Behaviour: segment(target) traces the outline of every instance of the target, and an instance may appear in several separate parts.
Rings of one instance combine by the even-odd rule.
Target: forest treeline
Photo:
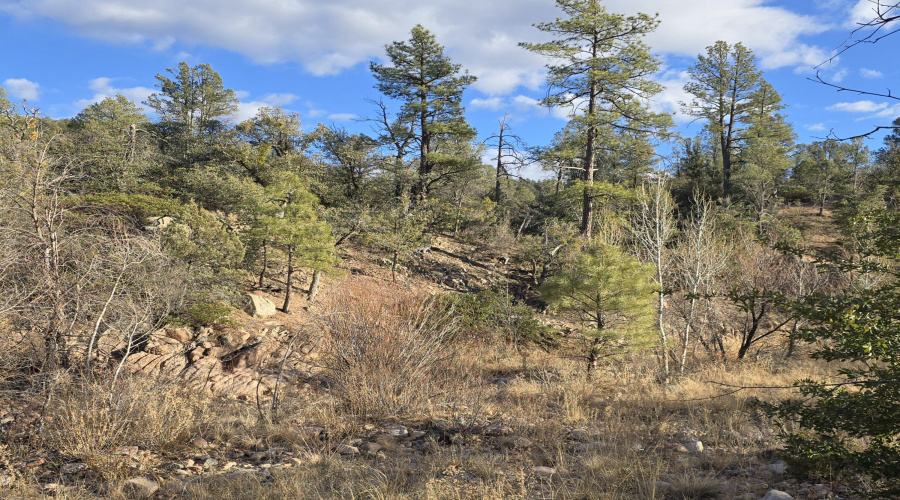
[[[792,355],[798,342],[848,333],[823,348],[826,358],[885,360],[895,373],[896,309],[869,309],[875,296],[897,305],[897,197],[900,193],[900,133],[895,128],[875,150],[861,140],[798,143],[778,90],[766,81],[749,47],[719,42],[705,49],[691,66],[683,111],[706,125],[697,137],[678,137],[669,115],[652,112],[648,102],[664,89],[651,78],[661,64],[642,39],[659,24],[655,16],[614,14],[591,0],[557,0],[565,17],[535,26],[552,40],[521,45],[548,59],[546,106],[572,108],[571,119],[549,144],[525,145],[504,116],[483,143],[466,120],[462,95],[476,78],[450,59],[431,32],[414,26],[408,39],[387,45],[385,62],[369,65],[383,99],[372,101],[371,134],[354,133],[337,125],[302,128],[300,115],[276,107],[260,109],[251,119],[235,124],[238,98],[210,65],[182,63],[156,76],[156,92],[140,104],[119,95],[92,104],[70,119],[51,119],[27,102],[11,102],[0,89],[0,307],[6,328],[37,332],[43,344],[29,347],[31,355],[5,351],[6,362],[21,365],[22,373],[64,369],[90,370],[98,337],[108,331],[121,332],[137,350],[142,337],[171,321],[200,327],[225,322],[250,283],[284,290],[283,311],[290,312],[299,269],[313,272],[307,298],[314,299],[322,276],[337,264],[341,247],[354,243],[382,256],[396,278],[402,264],[439,234],[473,242],[521,268],[524,277],[514,300],[570,313],[579,322],[588,372],[604,357],[627,348],[648,347],[659,353],[661,382],[685,371],[696,349],[724,358],[747,358],[772,338],[786,336],[785,354]],[[833,214],[836,244],[815,247],[782,208],[795,205],[814,206],[818,215]],[[852,453],[839,432],[806,420],[824,441],[794,434],[799,452],[828,449],[830,459]],[[859,393],[815,392],[820,398],[873,398],[886,404],[898,401],[864,382],[889,377],[875,367],[854,372],[847,379],[863,382]],[[868,431],[879,454],[895,454],[896,421]],[[521,177],[522,167],[536,164],[553,174],[542,181]],[[782,407],[785,418],[814,418]],[[482,164],[486,150],[495,156],[490,165]]]

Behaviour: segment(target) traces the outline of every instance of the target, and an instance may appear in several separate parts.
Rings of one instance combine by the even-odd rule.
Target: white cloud
[[[881,71],[864,68],[861,68],[860,71],[861,76],[868,79],[873,79],[882,78],[883,74]]]
[[[239,122],[247,120],[255,116],[261,108],[268,107],[280,107],[290,104],[296,100],[298,96],[286,93],[276,93],[270,94],[256,100],[246,101],[250,94],[245,91],[235,91],[235,95],[239,98],[238,109],[235,119]]]
[[[139,106],[156,90],[145,87],[118,88],[112,85],[114,79],[107,77],[100,77],[90,81],[88,86],[90,90],[94,91],[94,95],[88,99],[81,99],[74,104],[81,110],[92,104],[102,101],[103,99],[113,97],[119,93],[129,99]]]
[[[299,97],[295,95],[288,93],[274,93],[266,96],[261,99],[261,101],[268,103],[272,106],[285,106],[290,104],[294,102]]]
[[[824,124],[822,123],[816,123],[814,124],[806,125],[805,128],[810,131],[824,131],[826,128]]]
[[[849,73],[850,72],[846,69],[841,69],[835,73],[834,74],[830,79],[833,83],[838,83],[844,80]]]
[[[840,102],[826,108],[829,111],[856,113],[873,113],[881,111],[888,107],[886,103],[878,103],[868,100],[862,100],[864,101],[848,102]]]
[[[877,113],[870,118],[884,118],[895,119],[900,117],[900,104],[894,104],[896,105],[886,107]]]
[[[351,113],[332,113],[334,114],[329,114],[327,118],[332,121],[339,122],[346,122],[355,120],[359,118],[358,115]]]
[[[539,41],[547,38],[531,24],[556,18],[560,13],[550,0],[496,0],[466,3],[462,9],[459,0],[332,0],[325,2],[306,0],[248,2],[239,0],[6,0],[0,10],[21,17],[48,17],[69,25],[86,36],[122,43],[146,43],[156,50],[170,50],[178,43],[222,48],[246,55],[258,63],[298,62],[314,75],[330,75],[364,62],[384,57],[384,44],[408,38],[409,29],[418,22],[433,30],[454,60],[479,78],[474,87],[490,96],[513,94],[521,88],[534,89],[542,86],[545,60],[517,46],[519,41]],[[659,12],[661,25],[646,41],[659,53],[693,57],[717,40],[740,41],[755,51],[763,68],[816,64],[824,58],[823,50],[801,43],[800,37],[821,32],[828,28],[813,17],[801,15],[782,7],[769,6],[767,0],[728,0],[711,8],[708,0],[605,0],[604,5],[612,12]]]
[[[497,111],[501,109],[506,105],[506,101],[499,97],[493,97],[485,99],[476,98],[471,100],[468,106],[473,109],[487,109]]]
[[[674,121],[678,124],[683,124],[689,122],[695,118],[680,112],[682,102],[690,102],[693,96],[684,91],[684,86],[691,79],[686,70],[679,72],[665,72],[655,80],[666,87],[664,91],[654,97],[650,105],[651,110],[658,113],[672,113]]]
[[[3,85],[9,96],[18,99],[32,101],[38,101],[41,92],[39,84],[23,78],[9,78],[4,81]]]
[[[857,2],[850,10],[850,16],[845,26],[852,29],[859,28],[861,24],[870,22],[881,15],[886,17],[899,14],[898,8],[894,3],[883,0],[879,1],[871,0],[857,0]]]

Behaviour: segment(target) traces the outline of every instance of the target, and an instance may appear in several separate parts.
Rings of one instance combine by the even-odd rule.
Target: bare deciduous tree
[[[668,292],[668,271],[671,263],[668,249],[668,245],[676,231],[674,212],[675,204],[670,194],[669,186],[664,177],[665,172],[658,172],[657,178],[643,184],[638,194],[638,206],[633,216],[632,226],[639,251],[644,259],[655,266],[654,280],[657,288],[657,325],[660,333],[664,379],[667,384],[670,376],[669,355],[669,343],[665,323],[666,296]]]
[[[684,372],[688,352],[693,341],[692,332],[698,332],[707,323],[710,299],[713,294],[719,277],[725,268],[727,250],[716,233],[715,204],[695,191],[691,211],[683,229],[682,236],[673,253],[674,280],[680,288],[684,297],[684,307],[680,308],[680,314],[684,324],[679,362],[679,373]],[[701,303],[707,306],[702,319],[698,310]]]

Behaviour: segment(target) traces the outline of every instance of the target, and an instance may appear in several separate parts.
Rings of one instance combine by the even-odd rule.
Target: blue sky
[[[564,110],[552,111],[535,106],[544,93],[542,59],[516,46],[519,41],[539,41],[542,35],[531,23],[551,20],[559,14],[552,0],[329,0],[153,0],[0,0],[0,83],[14,99],[25,99],[53,118],[70,117],[92,102],[120,93],[139,103],[154,89],[155,75],[184,61],[190,64],[208,63],[222,75],[225,85],[237,91],[242,103],[239,120],[252,116],[259,107],[276,105],[300,113],[307,131],[320,123],[341,125],[355,131],[369,131],[369,125],[357,119],[375,114],[367,99],[379,99],[367,64],[384,56],[384,44],[408,38],[411,27],[419,22],[436,34],[446,53],[480,79],[465,95],[467,117],[484,139],[496,130],[498,119],[508,113],[512,129],[532,145],[546,144],[566,122]],[[900,101],[841,92],[807,80],[847,37],[857,22],[873,17],[876,0],[607,0],[602,3],[612,12],[659,12],[661,27],[646,40],[664,64],[656,79],[668,87],[652,104],[657,111],[673,112],[683,134],[696,135],[702,126],[677,113],[688,66],[704,48],[718,40],[741,42],[754,51],[766,79],[783,94],[789,120],[803,143],[833,133],[839,136],[855,135],[900,117]],[[884,93],[900,80],[900,34],[874,45],[859,45],[819,69],[824,79],[849,87]],[[868,144],[877,149],[881,141],[875,136]]]

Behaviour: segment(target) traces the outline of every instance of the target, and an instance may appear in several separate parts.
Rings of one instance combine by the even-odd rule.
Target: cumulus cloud
[[[695,119],[691,116],[681,112],[681,103],[690,102],[693,96],[684,91],[684,86],[691,79],[687,71],[673,72],[669,72],[665,72],[657,78],[657,81],[665,86],[665,90],[656,96],[650,104],[651,110],[658,113],[671,113],[676,124],[683,124]]]
[[[841,69],[836,72],[830,79],[831,81],[835,83],[839,83],[843,81],[849,73],[850,72],[846,69]]]
[[[39,100],[41,90],[39,84],[23,78],[9,78],[4,81],[3,85],[9,96],[18,99],[33,101]]]
[[[255,116],[261,108],[268,107],[282,107],[291,104],[297,100],[298,96],[292,94],[282,93],[275,93],[264,96],[255,100],[246,100],[250,96],[249,92],[243,91],[234,91],[239,100],[236,118],[238,122],[247,120]]]
[[[900,104],[896,104],[892,106],[887,106],[871,117],[873,118],[882,118],[895,119],[900,117]]]
[[[900,8],[891,2],[883,1],[878,2],[871,0],[858,0],[850,10],[850,15],[846,25],[849,28],[859,28],[860,25],[870,22],[876,19],[880,16],[887,17],[899,14]]]
[[[885,103],[878,103],[868,100],[861,100],[863,101],[849,102],[840,102],[826,108],[829,111],[856,113],[873,113],[881,111],[889,106]]]
[[[419,22],[433,31],[455,61],[480,78],[474,87],[488,95],[511,95],[521,88],[537,89],[543,82],[545,60],[517,46],[519,41],[539,41],[547,38],[531,24],[554,19],[560,14],[549,0],[497,0],[467,3],[463,9],[457,0],[332,0],[324,3],[313,0],[270,0],[250,3],[240,0],[4,0],[0,9],[18,17],[48,17],[69,25],[85,36],[123,43],[146,43],[157,50],[168,50],[177,42],[222,48],[246,55],[258,63],[298,62],[315,75],[333,75],[360,63],[383,57],[385,43],[406,39],[410,28]],[[767,0],[730,0],[710,9],[709,0],[641,0],[607,0],[603,3],[611,12],[659,12],[661,27],[646,40],[659,53],[693,57],[717,40],[743,43],[756,52],[764,68],[818,64],[825,54],[821,49],[801,43],[798,38],[828,29],[813,17],[801,15],[782,7],[769,6]]]
[[[469,103],[469,107],[473,109],[488,109],[493,111],[497,111],[501,109],[506,105],[506,101],[499,97],[490,97],[492,98],[482,99],[478,98],[472,99]]]
[[[90,105],[115,96],[120,94],[134,102],[139,106],[156,90],[150,88],[141,86],[126,88],[120,88],[113,85],[114,79],[107,77],[99,77],[90,81],[87,87],[95,93],[91,98],[78,100],[75,104],[80,110]]]
[[[861,76],[868,79],[873,79],[882,78],[884,74],[880,71],[866,68],[861,68],[860,71]]]
[[[824,131],[826,128],[824,124],[822,123],[816,123],[814,124],[806,125],[805,128],[810,131]]]

